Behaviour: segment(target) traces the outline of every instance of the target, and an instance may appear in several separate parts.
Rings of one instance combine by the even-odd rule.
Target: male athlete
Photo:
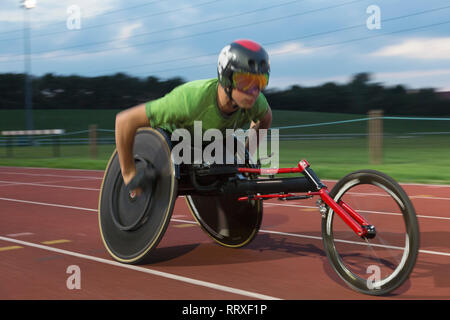
[[[222,49],[218,61],[218,78],[188,82],[176,88],[162,98],[142,104],[136,106],[121,112],[116,116],[115,130],[116,146],[124,182],[127,186],[136,174],[135,162],[132,153],[135,135],[138,128],[147,127],[161,128],[171,133],[178,128],[184,128],[193,134],[194,121],[202,121],[203,132],[209,129],[220,129],[223,133],[227,129],[238,129],[250,124],[250,128],[257,130],[262,129],[269,129],[272,121],[272,113],[265,97],[261,92],[268,84],[270,69],[269,57],[266,51],[257,43],[250,40],[236,40]],[[141,190],[137,188],[135,191],[140,194]]]

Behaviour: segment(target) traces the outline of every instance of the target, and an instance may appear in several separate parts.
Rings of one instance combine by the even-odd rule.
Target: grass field
[[[369,154],[366,139],[356,139],[336,141],[296,141],[282,142],[280,149],[280,157],[283,166],[291,165],[305,157],[320,177],[331,179],[338,179],[352,171],[363,169],[375,169],[386,173],[392,176],[398,181],[446,184],[450,184],[450,148],[440,148],[437,141],[431,142],[429,138],[423,138],[413,141],[409,140],[405,142],[399,139],[393,139],[385,140],[382,164],[378,165],[369,164]],[[432,140],[439,140],[444,144],[449,145],[450,137]]]
[[[374,169],[382,171],[403,182],[417,182],[450,184],[450,133],[450,123],[446,121],[423,121],[385,120],[383,124],[385,133],[382,165],[369,165],[368,142],[365,135],[346,137],[347,134],[367,134],[367,121],[332,125],[315,126],[280,130],[280,135],[313,135],[292,141],[280,141],[280,166],[291,167],[304,158],[309,161],[314,169],[322,179],[338,179],[350,172],[361,169]],[[13,157],[9,157],[6,147],[0,147],[0,165],[11,166],[29,166],[69,168],[104,169],[111,154],[114,149],[114,145],[99,145],[96,159],[90,159],[89,145],[68,146],[63,144],[60,148],[61,157],[53,157],[53,146],[17,147],[13,148]],[[35,129],[64,128],[68,132],[88,129],[89,125],[96,124],[102,129],[113,129],[115,115],[119,110],[35,110]],[[274,110],[273,128],[297,125],[304,125],[364,118],[367,115],[359,115],[280,111]],[[0,110],[1,130],[23,129],[25,116],[23,111]],[[325,140],[314,135],[330,135]]]

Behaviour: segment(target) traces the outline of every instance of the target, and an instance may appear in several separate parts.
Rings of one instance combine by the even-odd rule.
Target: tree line
[[[358,73],[347,84],[340,84],[329,82],[318,86],[306,87],[296,85],[284,90],[268,89],[264,93],[273,109],[324,112],[364,114],[373,109],[382,109],[386,115],[445,116],[450,115],[450,99],[432,88],[425,88],[412,91],[401,85],[387,87],[380,83],[372,82],[370,73]],[[39,77],[33,76],[32,81],[32,97],[34,109],[124,109],[141,103],[159,98],[185,82],[182,78],[173,78],[164,80],[151,76],[144,78],[135,77],[121,73],[97,77],[67,76],[55,75],[50,73]],[[0,75],[0,109],[24,109],[24,103],[25,74],[4,73]]]

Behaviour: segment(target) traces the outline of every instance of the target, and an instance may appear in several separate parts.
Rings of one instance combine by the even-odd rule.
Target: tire
[[[199,224],[204,232],[217,243],[222,246],[232,248],[240,248],[250,243],[258,233],[260,228],[263,216],[263,204],[262,200],[238,201],[236,196],[223,195],[219,196],[207,196],[189,195],[185,197],[189,209],[194,218]],[[255,167],[254,161],[246,149],[245,152],[245,167]],[[249,174],[245,174],[248,179],[256,179],[257,177]],[[237,152],[234,155],[235,160],[241,157]],[[240,142],[235,140],[236,144]]]
[[[170,148],[166,138],[157,129],[145,128],[138,131],[136,135],[133,152],[135,156],[136,166],[140,165],[139,159],[143,159],[157,170],[158,174],[154,184],[155,188],[147,189],[136,199],[130,198],[128,189],[123,182],[117,150],[112,155],[105,171],[100,193],[98,210],[100,234],[105,247],[112,258],[122,263],[133,264],[144,262],[161,240],[169,224],[177,194],[177,180],[175,176],[175,170],[171,158]]]
[[[224,196],[193,196],[187,195],[186,202],[190,211],[194,218],[199,224],[204,232],[216,242],[222,246],[233,248],[240,248],[250,243],[258,233],[262,221],[263,211],[262,200],[252,200],[248,202],[237,201],[236,197]]]
[[[337,202],[342,199],[361,215],[365,217],[369,224],[375,225],[377,235],[372,239],[362,239],[358,236],[329,208],[322,218],[322,235],[325,250],[329,261],[342,280],[353,289],[368,295],[384,295],[391,292],[403,284],[408,278],[415,265],[419,248],[419,229],[414,207],[405,192],[397,182],[385,174],[372,170],[365,170],[352,173],[339,180],[329,194]]]

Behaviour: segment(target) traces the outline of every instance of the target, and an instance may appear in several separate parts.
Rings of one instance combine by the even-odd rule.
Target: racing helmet
[[[231,98],[231,92],[234,87],[236,87],[236,82],[233,76],[237,73],[243,73],[261,75],[265,76],[265,81],[260,81],[259,89],[262,90],[267,86],[270,72],[270,65],[268,53],[266,51],[261,45],[253,41],[245,39],[236,40],[223,48],[219,55],[217,71],[218,73],[218,80],[229,97]]]

